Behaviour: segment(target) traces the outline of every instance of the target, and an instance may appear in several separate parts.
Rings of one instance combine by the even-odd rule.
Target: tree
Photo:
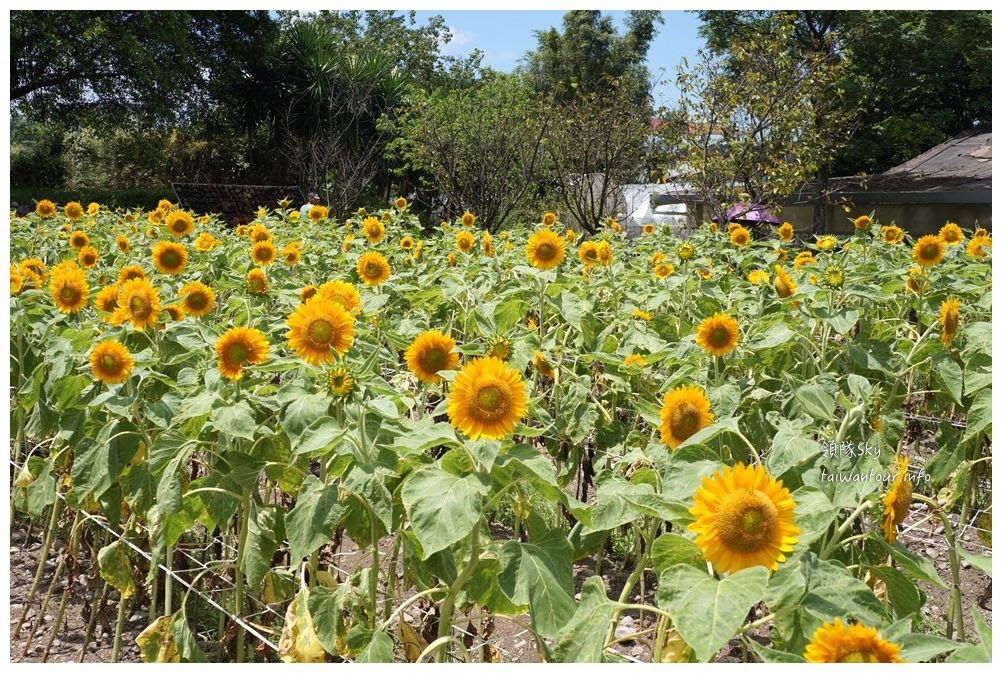
[[[538,183],[542,164],[542,143],[547,131],[547,119],[535,101],[531,89],[517,76],[491,74],[475,87],[435,92],[417,99],[402,113],[394,128],[399,137],[391,145],[391,149],[402,162],[404,168],[414,168],[426,175],[426,184],[444,196],[446,214],[454,216],[470,209],[489,230],[495,231]]]
[[[579,95],[603,92],[613,80],[630,93],[627,98],[632,104],[643,107],[649,104],[650,81],[645,62],[650,44],[656,34],[658,25],[665,22],[660,11],[632,10],[627,13],[625,34],[621,35],[617,32],[611,16],[592,10],[573,10],[564,13],[562,33],[553,28],[535,33],[538,43],[537,49],[526,55],[523,70],[538,92],[545,92],[559,102],[566,102]]]
[[[837,83],[841,77],[840,63],[821,52],[802,53],[786,48],[795,25],[781,16],[773,23],[768,36],[758,35],[746,41],[732,40],[724,57],[702,52],[696,65],[681,67],[677,82],[681,93],[679,108],[663,115],[670,121],[661,127],[670,140],[681,148],[682,161],[673,169],[678,180],[691,186],[713,215],[722,219],[728,207],[742,200],[772,207],[816,175],[844,142],[852,120],[852,108],[843,101]]]
[[[990,11],[872,11],[804,10],[780,12],[752,11],[700,11],[701,31],[709,49],[717,54],[727,54],[732,43],[758,38],[778,16],[794,24],[784,47],[802,55],[821,54],[843,63],[837,87],[845,92],[844,104],[859,107],[858,127],[850,140],[833,156],[831,175],[842,175],[881,172],[911,158],[945,140],[976,125],[991,123],[991,77],[992,51]]]
[[[614,213],[621,199],[623,184],[645,180],[645,155],[651,131],[649,115],[640,114],[623,98],[629,94],[613,84],[603,93],[582,94],[571,103],[553,106],[548,110],[551,120],[545,148],[547,171],[554,192],[563,206],[586,232],[594,233],[604,217]]]

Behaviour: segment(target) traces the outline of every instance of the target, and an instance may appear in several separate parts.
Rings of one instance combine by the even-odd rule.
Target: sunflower
[[[662,443],[674,450],[687,439],[712,423],[715,417],[710,410],[710,404],[702,388],[683,386],[671,390],[665,394],[660,412],[660,433]]]
[[[551,380],[555,378],[555,371],[553,366],[542,352],[535,350],[533,353],[533,366],[540,376]]]
[[[607,240],[602,240],[597,246],[598,261],[602,264],[608,266],[612,260],[612,250],[610,245]]]
[[[695,249],[693,245],[687,242],[684,242],[679,245],[676,251],[677,256],[680,261],[687,261],[692,259],[695,255]]]
[[[667,256],[662,252],[655,252],[651,257],[651,263],[655,265],[659,264],[666,260]]]
[[[78,263],[84,268],[92,268],[96,266],[99,260],[99,255],[97,250],[92,246],[88,245],[81,249],[78,256]]]
[[[281,254],[285,263],[290,266],[297,264],[300,260],[301,256],[300,248],[297,244],[291,243],[282,248]]]
[[[467,231],[457,231],[455,237],[455,246],[457,250],[464,253],[468,253],[474,248],[475,240],[473,234]]]
[[[671,275],[675,270],[673,264],[657,264],[654,268],[654,276],[659,279],[664,279]]]
[[[119,283],[115,283],[102,288],[95,297],[94,304],[97,310],[111,315],[117,308],[120,285]]]
[[[327,381],[329,391],[336,397],[343,397],[349,394],[354,388],[354,381],[348,370],[343,367],[337,367],[329,371]]]
[[[788,256],[788,252],[784,247],[780,247],[776,249],[776,262],[780,264],[785,263]]]
[[[501,336],[495,336],[488,345],[487,356],[503,361],[507,361],[511,356],[513,347],[510,340]]]
[[[372,244],[376,244],[382,241],[385,236],[386,230],[385,226],[378,218],[372,217],[368,217],[363,221],[362,228],[363,232],[368,241]]]
[[[250,252],[250,256],[253,262],[259,266],[266,266],[271,264],[275,259],[278,253],[274,244],[268,240],[253,243]]]
[[[952,342],[957,333],[959,325],[959,302],[955,297],[951,297],[941,303],[939,314],[939,319],[941,326],[941,342],[948,345]]]
[[[410,235],[406,235],[400,239],[399,244],[401,248],[408,251],[413,249],[415,244],[413,239]]]
[[[317,286],[310,285],[300,289],[299,294],[300,299],[301,303],[304,303],[316,295],[317,291]]]
[[[79,202],[71,201],[64,206],[64,212],[69,219],[76,221],[82,219],[85,213],[83,206]]]
[[[808,662],[817,663],[902,663],[899,645],[881,638],[876,629],[858,623],[848,626],[844,625],[838,617],[833,622],[824,624],[816,630],[806,648],[803,656]]]
[[[473,227],[476,221],[476,216],[471,212],[465,211],[461,218],[461,222],[462,226],[467,227]]]
[[[792,241],[794,234],[794,228],[791,222],[784,222],[777,228],[777,233],[781,241],[786,242]]]
[[[164,214],[171,212],[174,206],[172,202],[167,199],[158,200],[157,209],[161,210]]]
[[[413,252],[413,257],[415,260],[419,258],[422,252],[423,248],[423,241],[418,240],[415,245]]]
[[[843,267],[837,264],[831,264],[825,268],[823,272],[825,285],[834,288],[838,288],[843,285],[845,276]]]
[[[165,223],[168,230],[175,238],[181,238],[192,233],[194,229],[194,218],[188,213],[181,210],[177,210],[172,212],[165,218]]]
[[[10,296],[13,296],[21,292],[24,284],[24,277],[20,272],[17,265],[13,264],[10,264]]]
[[[128,321],[137,329],[141,330],[157,323],[161,309],[158,291],[144,278],[136,278],[122,282],[119,290],[117,307],[112,317],[112,322],[117,325]]]
[[[954,245],[963,242],[964,236],[962,229],[955,223],[951,222],[947,222],[939,231],[939,237],[948,245]]]
[[[184,319],[185,315],[182,305],[173,304],[164,307],[160,317],[165,322],[168,320],[176,322]]]
[[[623,363],[624,367],[629,368],[643,368],[646,364],[645,358],[637,354],[632,354],[625,357]]]
[[[195,281],[187,284],[181,288],[179,294],[182,298],[182,308],[186,314],[196,317],[200,317],[210,312],[215,303],[215,295],[213,290],[209,287],[200,282]]]
[[[447,262],[450,267],[452,267],[456,266],[457,260],[457,256],[453,253],[449,253],[447,256]]]
[[[354,326],[355,320],[341,304],[327,301],[321,297],[315,297],[299,305],[287,319],[289,330],[285,335],[291,349],[306,362],[313,364],[325,364],[334,360],[332,351],[342,356],[348,351],[354,339]]]
[[[56,206],[51,200],[43,199],[36,203],[35,213],[43,218],[51,218],[56,212]]]
[[[351,242],[356,238],[350,233],[345,235],[342,245],[342,250],[345,254],[349,252]]]
[[[899,227],[895,225],[882,227],[881,232],[884,241],[889,244],[896,244],[901,243],[904,239],[904,231]]]
[[[158,208],[150,212],[147,217],[148,222],[156,225],[160,224],[163,220],[166,214],[164,210]]]
[[[392,214],[388,211],[384,211],[381,213],[381,217],[380,219],[384,222],[388,222],[392,219]]]
[[[748,274],[747,279],[752,285],[759,285],[763,283],[768,283],[770,279],[769,275],[766,271],[759,269],[755,269]]]
[[[632,316],[640,320],[647,321],[652,320],[653,316],[649,312],[641,310],[641,309],[634,307],[631,312]]]
[[[78,250],[82,249],[90,244],[89,236],[85,232],[78,230],[71,232],[69,239],[69,246]]]
[[[797,269],[807,265],[814,264],[815,260],[811,251],[803,251],[798,253],[794,259],[794,268]]]
[[[833,236],[827,235],[819,238],[816,243],[817,248],[822,251],[831,251],[835,246],[838,240]]]
[[[622,233],[622,228],[619,222],[613,218],[608,219],[608,224],[610,228],[615,233]]]
[[[106,340],[95,346],[90,355],[89,360],[94,378],[109,385],[122,383],[128,379],[134,366],[134,361],[130,353],[125,346],[116,340]]]
[[[861,231],[868,231],[872,224],[872,218],[868,215],[861,215],[853,220],[853,223],[856,230]]]
[[[127,265],[120,270],[118,274],[118,281],[123,282],[134,279],[144,279],[148,277],[140,265]]]
[[[582,243],[579,247],[578,252],[578,256],[581,262],[588,268],[598,262],[599,254],[599,245],[594,241],[589,240]]]
[[[915,262],[922,266],[929,267],[936,265],[943,259],[946,249],[946,244],[939,236],[927,235],[920,238],[916,243],[913,250],[913,255]]]
[[[882,500],[884,506],[883,515],[883,526],[884,534],[888,541],[893,544],[896,540],[896,527],[901,524],[906,517],[912,502],[912,484],[907,472],[908,462],[907,456],[897,456],[895,460],[897,470],[894,480]]]
[[[543,215],[542,220],[542,225],[547,228],[551,227],[555,225],[557,221],[557,215],[552,212],[548,212]]]
[[[53,270],[50,283],[50,292],[59,311],[68,314],[75,314],[87,305],[89,289],[84,271],[76,268]]]
[[[225,332],[216,342],[215,347],[218,358],[218,366],[222,375],[232,380],[242,378],[244,366],[262,363],[267,357],[269,345],[263,333],[254,328],[240,327],[234,327]]]
[[[908,289],[917,294],[921,294],[926,285],[923,273],[921,267],[911,267],[909,270],[909,274],[906,283]]]
[[[774,479],[762,466],[747,467],[741,462],[733,467],[725,466],[710,476],[704,477],[694,496],[693,507],[689,510],[696,520],[687,528],[698,535],[694,542],[702,551],[705,558],[720,572],[736,572],[749,567],[762,566],[774,572],[792,550],[801,531],[794,523],[795,502],[789,490],[783,486],[782,481]]]
[[[406,349],[404,357],[410,371],[421,381],[428,384],[435,383],[441,380],[438,372],[445,370],[454,370],[458,364],[459,354],[454,351],[456,344],[452,338],[435,329],[418,335]]]
[[[572,244],[576,242],[577,238],[577,233],[572,229],[568,228],[565,232],[564,236],[566,240]]]
[[[378,252],[370,251],[360,256],[356,266],[356,270],[361,280],[366,284],[372,286],[377,286],[389,279],[391,272],[391,268],[386,258]]]
[[[395,207],[399,210],[405,210],[408,206],[408,202],[406,198],[402,197],[398,197],[394,202]]]
[[[482,238],[482,247],[485,255],[489,256],[493,256],[493,250],[492,239],[491,235],[489,231],[484,231]]]
[[[750,241],[750,232],[742,226],[739,225],[730,231],[730,242],[737,247],[745,247]]]
[[[738,323],[734,318],[723,313],[718,313],[703,320],[697,328],[696,344],[709,354],[716,356],[724,356],[737,346],[739,335]]]
[[[472,439],[498,439],[511,435],[520,419],[526,416],[528,409],[528,397],[522,375],[497,358],[478,358],[465,365],[452,383],[447,402],[447,411],[451,424]]]
[[[89,216],[95,216],[99,214],[101,207],[99,203],[95,202],[88,203],[87,212]]]
[[[968,244],[966,250],[966,254],[971,257],[986,257],[985,249],[991,251],[992,247],[992,240],[986,236],[974,236]]]
[[[320,205],[313,205],[308,212],[308,218],[314,222],[319,222],[328,218],[329,214],[329,211],[327,207]]]
[[[559,266],[565,258],[565,240],[550,229],[541,229],[532,234],[526,245],[526,255],[530,264],[537,268],[545,270]]]
[[[254,268],[247,273],[245,280],[249,291],[254,294],[264,294],[268,288],[268,283],[267,278],[261,268]]]
[[[152,255],[153,262],[155,267],[160,273],[174,275],[181,273],[186,265],[188,258],[187,247],[170,241],[164,241],[157,244],[153,250]]]
[[[323,298],[327,301],[338,303],[347,311],[353,313],[361,306],[361,298],[359,293],[353,284],[338,280],[325,283],[318,287],[316,290],[317,295]]]
[[[777,265],[774,268],[776,276],[773,281],[773,285],[777,295],[781,298],[785,298],[789,297],[797,292],[797,284],[787,273],[781,266]]]
[[[642,228],[642,231],[645,236],[648,236],[653,234],[655,230],[654,224],[650,223],[645,223]]]
[[[115,239],[115,244],[119,251],[123,253],[127,253],[130,248],[130,244],[129,240],[126,236],[122,235],[118,235]]]

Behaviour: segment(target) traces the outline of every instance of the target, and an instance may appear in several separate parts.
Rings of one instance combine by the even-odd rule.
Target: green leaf
[[[325,485],[313,475],[308,475],[304,481],[297,498],[296,504],[286,517],[286,529],[290,547],[290,557],[294,563],[309,555],[331,539],[343,509],[339,501],[338,490],[335,484]]]
[[[572,566],[572,548],[563,532],[555,528],[536,541],[526,543],[507,541],[498,553],[502,568],[498,579],[501,590],[515,605],[528,605],[534,631],[544,638],[555,638],[574,613]]]
[[[759,566],[744,569],[718,580],[702,571],[684,563],[667,569],[660,575],[657,597],[658,605],[672,614],[678,632],[693,649],[699,661],[707,662],[732,638],[743,623],[751,608],[764,598],[770,571]]]
[[[319,419],[327,417],[330,406],[330,398],[324,394],[308,394],[301,390],[286,407],[282,413],[280,421],[282,427],[293,442],[299,439],[303,432]]]
[[[182,663],[208,663],[208,660],[199,647],[195,638],[189,628],[183,610],[178,610],[174,615],[172,624],[173,630],[174,640],[177,645],[178,652]]]
[[[449,423],[436,423],[432,418],[422,418],[418,422],[406,422],[406,432],[395,440],[393,446],[410,450],[416,452],[424,452],[432,448],[438,447],[461,448],[461,444],[456,436],[455,432]]]
[[[775,348],[791,340],[796,334],[783,323],[777,323],[750,341],[748,346],[751,350],[755,351]]]
[[[806,429],[810,423],[791,421],[782,417],[779,424],[766,460],[766,465],[770,473],[777,477],[781,477],[786,472],[792,468],[803,465],[816,458],[821,454],[821,445],[808,436]]]
[[[992,391],[990,387],[982,390],[977,394],[968,411],[967,416],[967,428],[962,439],[963,443],[972,439],[976,439],[981,432],[987,430],[990,439],[991,433],[990,429],[992,422]]]
[[[931,369],[937,383],[957,405],[962,405],[963,373],[960,366],[945,352],[935,357]]]
[[[772,649],[760,643],[753,638],[749,639],[752,647],[763,663],[770,663],[781,664],[790,663],[803,664],[807,662],[802,656],[792,653]]]
[[[681,535],[673,533],[665,533],[655,539],[651,546],[651,558],[655,571],[659,575],[670,567],[681,564],[688,564],[697,568],[705,568],[705,561],[701,551],[692,540]]]
[[[874,576],[883,581],[887,589],[888,601],[893,608],[896,616],[902,618],[917,613],[921,608],[924,602],[924,596],[914,583],[898,570],[889,566],[873,566],[869,570]]]
[[[328,417],[323,417],[317,419],[309,426],[302,431],[297,440],[292,443],[293,455],[321,453],[348,435],[349,429],[340,426],[334,418]]]
[[[959,545],[957,545],[957,551],[962,558],[966,560],[969,564],[988,576],[992,578],[992,557],[989,555],[977,555],[968,551]]]
[[[133,568],[126,552],[124,543],[119,540],[101,549],[98,553],[99,572],[102,578],[119,591],[123,598],[129,598],[136,590],[133,574]]]
[[[795,523],[802,530],[797,543],[798,548],[806,547],[820,537],[830,526],[836,517],[837,510],[828,497],[823,491],[811,486],[803,486],[792,493],[795,504]]]
[[[210,422],[216,430],[226,435],[253,440],[257,429],[257,424],[250,406],[246,401],[242,400],[232,405],[215,407],[210,414]]]
[[[276,520],[280,512],[279,508],[269,507],[260,508],[252,501],[249,514],[246,544],[243,556],[243,568],[246,579],[247,585],[256,591],[265,575],[270,570],[272,563],[272,558],[279,545],[275,535]]]
[[[377,630],[373,632],[372,637],[367,645],[360,651],[355,660],[357,663],[391,663],[393,660],[393,641],[383,630]]]
[[[956,650],[962,644],[937,636],[919,633],[907,633],[895,640],[901,647],[900,657],[906,662],[925,662],[942,654]]]
[[[461,478],[432,465],[416,470],[404,484],[401,496],[415,534],[423,550],[425,560],[432,554],[451,545],[467,536],[480,518],[489,486],[488,480],[481,474],[471,474]]]
[[[735,434],[739,434],[738,419],[734,417],[728,417],[720,420],[689,437],[679,445],[678,449],[691,446],[700,445],[706,445],[709,441],[722,433],[727,432]]]
[[[612,604],[607,597],[605,585],[601,577],[591,576],[584,582],[581,592],[581,599],[573,615],[556,637],[550,650],[549,661],[569,663],[601,663],[606,634],[612,614]]]
[[[938,574],[935,567],[929,559],[913,553],[899,543],[891,545],[879,535],[873,534],[868,538],[875,541],[885,549],[899,564],[905,572],[915,578],[946,590],[947,586]]]
[[[824,390],[820,387],[814,384],[806,384],[798,388],[795,392],[795,398],[799,403],[801,408],[813,417],[822,421],[831,421],[835,410],[835,400]]]

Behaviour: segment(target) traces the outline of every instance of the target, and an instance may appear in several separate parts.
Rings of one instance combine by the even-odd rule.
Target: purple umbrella
[[[736,222],[742,224],[758,224],[763,223],[776,225],[780,224],[781,220],[773,214],[764,206],[745,203],[737,203],[728,209],[725,214],[727,222]],[[719,217],[713,217],[712,222],[719,222]]]

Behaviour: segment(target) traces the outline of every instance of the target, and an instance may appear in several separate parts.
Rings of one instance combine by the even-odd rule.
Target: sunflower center
[[[80,295],[79,291],[73,287],[65,286],[60,291],[60,297],[64,302],[69,303],[74,302],[78,300]]]
[[[504,411],[507,401],[507,395],[501,388],[494,384],[490,384],[481,388],[476,394],[477,406],[487,415],[492,416]]]
[[[102,371],[108,373],[115,373],[118,369],[118,360],[110,354],[105,353],[99,359],[99,365]]]
[[[921,251],[921,255],[923,259],[928,260],[935,259],[939,252],[939,248],[935,243],[930,243],[923,246]]]
[[[838,663],[881,663],[880,659],[873,651],[866,649],[868,650],[858,650],[852,651],[839,658]]]
[[[249,357],[249,352],[245,344],[235,343],[230,345],[227,351],[227,360],[237,364],[241,364],[247,361]]]
[[[682,402],[673,409],[670,420],[670,427],[673,435],[678,438],[684,440],[696,433],[700,427],[700,413],[698,408],[690,402]]]
[[[944,330],[947,334],[954,334],[957,330],[959,320],[959,316],[957,310],[950,310],[946,312],[943,326]]]
[[[147,301],[142,296],[132,296],[129,301],[129,307],[132,314],[138,317],[145,317],[150,311],[150,307]]]
[[[740,552],[753,552],[760,551],[768,545],[772,540],[778,524],[778,512],[774,503],[766,494],[758,490],[738,489],[722,498],[717,518],[720,538],[727,548]]]
[[[536,247],[536,256],[540,259],[546,261],[553,259],[555,252],[553,245],[549,243],[543,243]]]
[[[317,319],[312,322],[307,329],[307,333],[314,342],[320,344],[326,344],[330,342],[334,332],[334,328],[328,321],[321,319]]]
[[[162,263],[169,268],[173,268],[180,265],[180,257],[175,250],[169,250],[164,252],[162,259]]]
[[[196,292],[189,295],[187,302],[189,307],[196,310],[201,310],[208,304],[208,300],[205,294],[200,292]]]
[[[427,368],[437,370],[435,371],[442,369],[446,360],[446,354],[441,348],[431,348],[424,354],[424,362]]]
[[[711,331],[709,337],[709,342],[716,347],[723,347],[729,344],[730,338],[730,331],[724,326],[716,326]]]
[[[365,267],[365,273],[368,278],[379,278],[381,271],[380,266],[374,262],[368,262]]]

